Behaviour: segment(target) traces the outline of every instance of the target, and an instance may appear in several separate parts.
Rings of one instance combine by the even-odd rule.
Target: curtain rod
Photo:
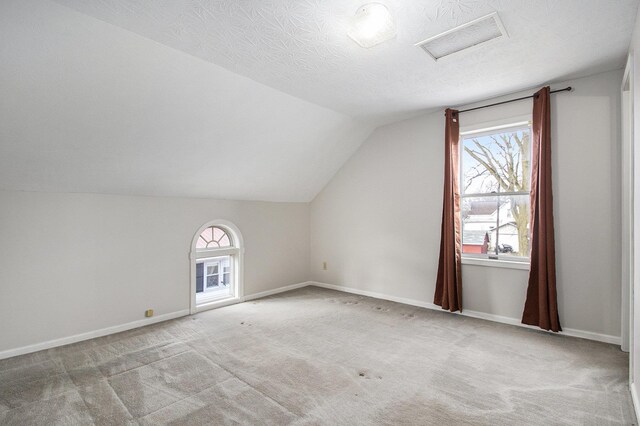
[[[526,99],[532,98],[536,95],[527,96],[495,103],[477,107],[472,108],[464,110],[458,111],[458,113],[462,113],[476,110],[491,107],[509,103],[518,101]],[[573,90],[571,86],[564,88],[550,91],[551,94],[567,91],[571,91]]]

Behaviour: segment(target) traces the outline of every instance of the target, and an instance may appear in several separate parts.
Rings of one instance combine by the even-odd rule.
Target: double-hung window
[[[528,262],[530,253],[530,187],[531,165],[531,139],[530,122],[525,121],[495,127],[460,132],[460,177],[462,240],[462,248],[463,258],[492,259]]]

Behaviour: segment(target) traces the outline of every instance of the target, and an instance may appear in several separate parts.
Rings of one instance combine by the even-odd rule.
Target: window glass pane
[[[487,196],[485,197],[465,197],[461,199],[462,240],[462,245],[463,253],[474,254],[483,254],[490,253],[494,248],[491,238],[491,233],[497,226],[498,197],[494,196]]]
[[[204,263],[200,262],[196,263],[196,293],[200,293],[203,292],[204,274]]]
[[[199,305],[233,296],[235,291],[234,284],[236,278],[234,274],[234,256],[230,255],[218,256],[202,259],[196,262],[196,273],[198,282],[196,290],[196,304]]]
[[[469,194],[480,194],[496,192],[528,192],[530,185],[530,132],[529,127],[517,129],[511,129],[491,134],[468,135],[463,137],[462,144],[462,172],[461,192]]]
[[[207,227],[201,234],[201,236],[206,242],[210,242],[212,239],[212,231],[211,227]]]
[[[221,229],[217,227],[213,227],[213,239],[216,241],[220,241],[221,238],[226,235],[224,231]]]
[[[498,254],[501,256],[513,256],[528,257],[530,254],[530,199],[529,195],[518,195],[516,196],[501,197],[501,203],[499,223],[499,228],[492,230],[492,241],[497,241]]]
[[[214,226],[212,226],[205,229],[200,235],[197,241],[196,246],[197,249],[215,249],[223,247],[231,247],[232,243],[231,239],[224,229]]]
[[[209,287],[218,286],[218,275],[212,275],[207,277],[207,287]]]
[[[227,234],[224,234],[220,240],[219,243],[220,247],[226,247],[231,245],[230,240]]]
[[[207,244],[207,241],[206,241],[200,236],[197,241],[196,249],[197,248],[206,248]]]

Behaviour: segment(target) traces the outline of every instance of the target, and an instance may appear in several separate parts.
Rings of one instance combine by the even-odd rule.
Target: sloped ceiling
[[[357,8],[369,0],[56,0],[60,3],[219,65],[290,94],[353,116],[365,116],[387,121],[404,117],[421,109],[465,103],[511,92],[553,81],[619,68],[627,51],[636,14],[638,0],[383,0],[395,18],[398,30],[397,38],[368,50],[361,48],[346,36],[349,23]],[[510,37],[474,51],[454,56],[436,63],[412,44],[494,11],[498,11]]]
[[[384,0],[397,22],[398,37],[371,49],[362,49],[346,36],[349,19],[358,7],[369,0],[294,0],[1,0],[0,5],[0,189],[207,197],[245,200],[310,201],[377,125],[407,117],[429,108],[466,103],[547,83],[622,67],[639,0]],[[412,44],[497,9],[510,37],[436,63]]]
[[[310,201],[372,130],[372,126],[342,114],[291,96],[205,61],[52,2],[36,0],[2,0],[0,4],[0,189],[11,190],[108,193],[165,196],[188,196],[243,200]]]

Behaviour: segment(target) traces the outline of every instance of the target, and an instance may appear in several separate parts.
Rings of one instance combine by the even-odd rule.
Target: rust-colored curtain
[[[452,312],[462,310],[461,250],[461,228],[459,178],[459,127],[458,110],[447,109],[445,114],[446,118],[445,137],[445,161],[443,207],[441,231],[441,239],[439,261],[434,299],[434,303]]]
[[[550,111],[550,88],[546,87],[534,94],[532,125],[532,152],[531,199],[531,265],[526,300],[521,323],[538,326],[544,330],[561,331],[557,303],[554,230],[552,184],[551,150]]]

